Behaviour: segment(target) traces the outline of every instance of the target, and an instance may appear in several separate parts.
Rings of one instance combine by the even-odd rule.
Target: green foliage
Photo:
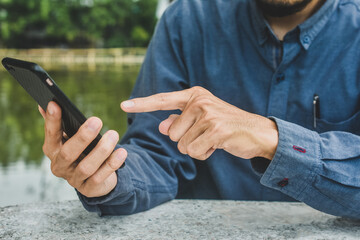
[[[60,46],[65,47],[87,48],[90,47],[145,47],[148,43],[152,34],[156,21],[155,11],[156,11],[157,0],[0,0],[0,47],[17,48],[56,47]]]
[[[132,31],[131,36],[136,46],[137,45],[143,45],[148,41],[149,37],[149,35],[144,28],[140,26],[136,26]]]

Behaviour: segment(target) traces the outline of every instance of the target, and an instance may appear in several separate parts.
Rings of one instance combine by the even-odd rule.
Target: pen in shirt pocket
[[[314,123],[313,121],[314,127],[315,129],[317,125],[317,119],[321,118],[320,117],[320,100],[318,95],[316,93],[313,98],[313,117]]]

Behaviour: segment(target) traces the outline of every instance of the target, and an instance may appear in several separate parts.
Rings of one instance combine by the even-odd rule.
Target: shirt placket
[[[277,117],[285,120],[287,112],[289,88],[292,80],[291,77],[292,74],[291,63],[300,52],[300,46],[297,42],[293,41],[286,41],[286,40],[282,42],[278,41],[271,43],[269,47],[273,48],[272,55],[273,62],[272,64],[274,67],[274,71],[271,77],[271,86],[270,91],[267,111],[267,115]]]

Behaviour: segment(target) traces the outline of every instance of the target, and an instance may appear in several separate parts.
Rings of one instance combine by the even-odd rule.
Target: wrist
[[[267,118],[264,118],[264,125],[261,127],[258,138],[259,142],[260,152],[259,157],[262,157],[267,159],[272,160],[276,152],[276,151],[278,144],[279,139],[277,126],[275,122]]]

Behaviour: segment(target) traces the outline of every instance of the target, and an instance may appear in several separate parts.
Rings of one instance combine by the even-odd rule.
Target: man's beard
[[[272,17],[283,17],[291,15],[300,11],[304,9],[312,0],[302,0],[297,1],[294,3],[289,3],[289,1],[283,0],[284,1],[276,0],[255,0],[259,8],[263,13],[265,15]]]

